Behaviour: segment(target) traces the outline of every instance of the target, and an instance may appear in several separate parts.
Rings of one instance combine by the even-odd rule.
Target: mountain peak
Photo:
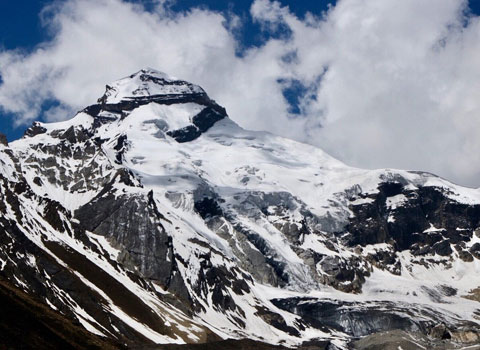
[[[183,80],[178,79],[160,71],[150,68],[144,68],[129,76],[116,81],[107,85],[105,93],[97,102],[107,104],[116,104],[123,101],[142,100],[163,96],[196,95],[206,95],[204,90],[200,87]]]
[[[199,86],[170,76],[164,73],[151,68],[144,68],[133,74],[107,85],[105,94],[99,99],[98,103],[87,107],[82,111],[95,118],[94,127],[117,120],[122,120],[138,108],[142,106],[150,110],[151,117],[162,125],[161,130],[179,142],[186,142],[194,140],[220,120],[227,117],[226,110],[208,97],[205,91]],[[163,106],[160,110],[154,106]]]
[[[131,75],[129,76],[132,78],[135,76],[142,75],[146,75],[158,78],[172,81],[179,80],[178,78],[171,76],[164,72],[155,69],[150,67],[146,67]]]

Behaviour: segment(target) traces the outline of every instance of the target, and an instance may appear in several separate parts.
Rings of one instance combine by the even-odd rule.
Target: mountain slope
[[[346,347],[355,338],[399,328],[412,334],[429,334],[434,326],[445,322],[450,339],[459,340],[466,331],[478,337],[478,303],[471,292],[480,286],[480,190],[463,188],[431,174],[387,169],[369,171],[348,167],[316,148],[264,132],[246,131],[229,119],[227,113],[199,87],[150,69],[145,69],[107,86],[105,95],[68,121],[48,124],[34,123],[20,140],[0,146],[0,212],[0,274],[28,293],[38,295],[49,305],[95,334],[136,346],[160,343],[200,343],[228,338],[247,338],[294,347],[309,339],[329,341],[331,347]]]
[[[0,348],[13,349],[50,349],[54,348],[61,349],[96,349],[101,350],[126,348],[121,344],[116,343],[92,334],[84,329],[78,324],[74,324],[71,319],[63,316],[42,303],[42,302],[14,287],[10,283],[0,280],[0,302],[2,306],[2,312],[0,316]]]

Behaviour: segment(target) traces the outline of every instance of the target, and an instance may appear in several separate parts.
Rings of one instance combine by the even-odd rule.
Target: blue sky
[[[40,19],[40,12],[47,5],[53,1],[49,0],[19,0],[17,1],[4,1],[0,2],[0,43],[4,48],[9,49],[21,48],[26,49],[31,49],[36,45],[41,42],[48,39],[48,33],[42,26]],[[242,16],[248,20],[242,34],[242,40],[248,45],[254,45],[259,43],[260,38],[258,25],[253,24],[249,15],[249,11],[251,2],[246,0],[242,1],[214,0],[206,1],[184,0],[179,0],[172,3],[171,7],[173,11],[184,11],[194,7],[204,7],[215,11],[232,12]],[[335,4],[335,0],[331,1],[324,0],[314,1],[288,1],[282,0],[281,3],[289,6],[291,10],[299,16],[303,16],[307,11],[318,14],[326,10],[329,3]],[[143,5],[148,9],[152,6],[152,1],[135,1]]]
[[[0,2],[0,130],[11,140],[18,138],[33,120],[52,121],[67,119],[102,95],[105,84],[148,66],[199,84],[206,89],[210,96],[226,107],[231,119],[248,129],[265,130],[317,146],[350,165],[368,168],[389,167],[430,171],[462,184],[480,186],[480,137],[480,0],[363,0],[313,1],[263,0],[241,1],[146,0],[140,1],[114,0],[18,0]]]

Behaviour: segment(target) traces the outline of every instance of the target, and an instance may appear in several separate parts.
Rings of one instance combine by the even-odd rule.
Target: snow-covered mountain
[[[148,68],[108,85],[103,97],[68,121],[57,123],[33,123],[23,138],[8,144],[0,138],[0,279],[28,293],[97,336],[138,348],[167,343],[201,343],[230,338],[254,340],[291,347],[312,344],[320,348],[350,348],[373,349],[377,342],[414,349],[480,342],[480,190],[457,186],[432,174],[388,169],[364,170],[347,166],[317,148],[263,132],[244,131],[200,87]]]

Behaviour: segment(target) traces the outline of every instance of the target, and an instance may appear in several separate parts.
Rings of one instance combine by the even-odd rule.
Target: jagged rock
[[[8,142],[6,136],[4,134],[0,133],[0,144],[5,145],[3,146],[8,146]]]
[[[25,131],[24,135],[30,137],[36,136],[36,135],[45,133],[47,130],[47,129],[41,126],[40,123],[36,122],[34,122],[31,127],[30,127]]]
[[[450,332],[452,340],[458,342],[458,343],[469,344],[478,344],[480,341],[480,333],[478,329],[472,328],[459,328],[461,329],[457,329]]]
[[[173,130],[167,132],[168,135],[172,137],[178,142],[180,143],[192,141],[199,137],[203,133],[213,126],[216,122],[226,117],[227,115],[225,109],[217,105],[212,105],[205,108],[199,113],[192,118],[193,125],[189,125],[181,129]]]
[[[469,250],[469,251],[475,258],[480,259],[480,243],[476,243],[474,244],[473,244]]]
[[[466,262],[472,262],[474,260],[472,254],[471,255],[468,251],[462,250],[458,252],[459,256],[460,259]]]
[[[440,339],[442,340],[447,339],[451,339],[451,335],[445,324],[442,323],[433,327],[432,328],[429,333],[429,336],[436,339]]]

